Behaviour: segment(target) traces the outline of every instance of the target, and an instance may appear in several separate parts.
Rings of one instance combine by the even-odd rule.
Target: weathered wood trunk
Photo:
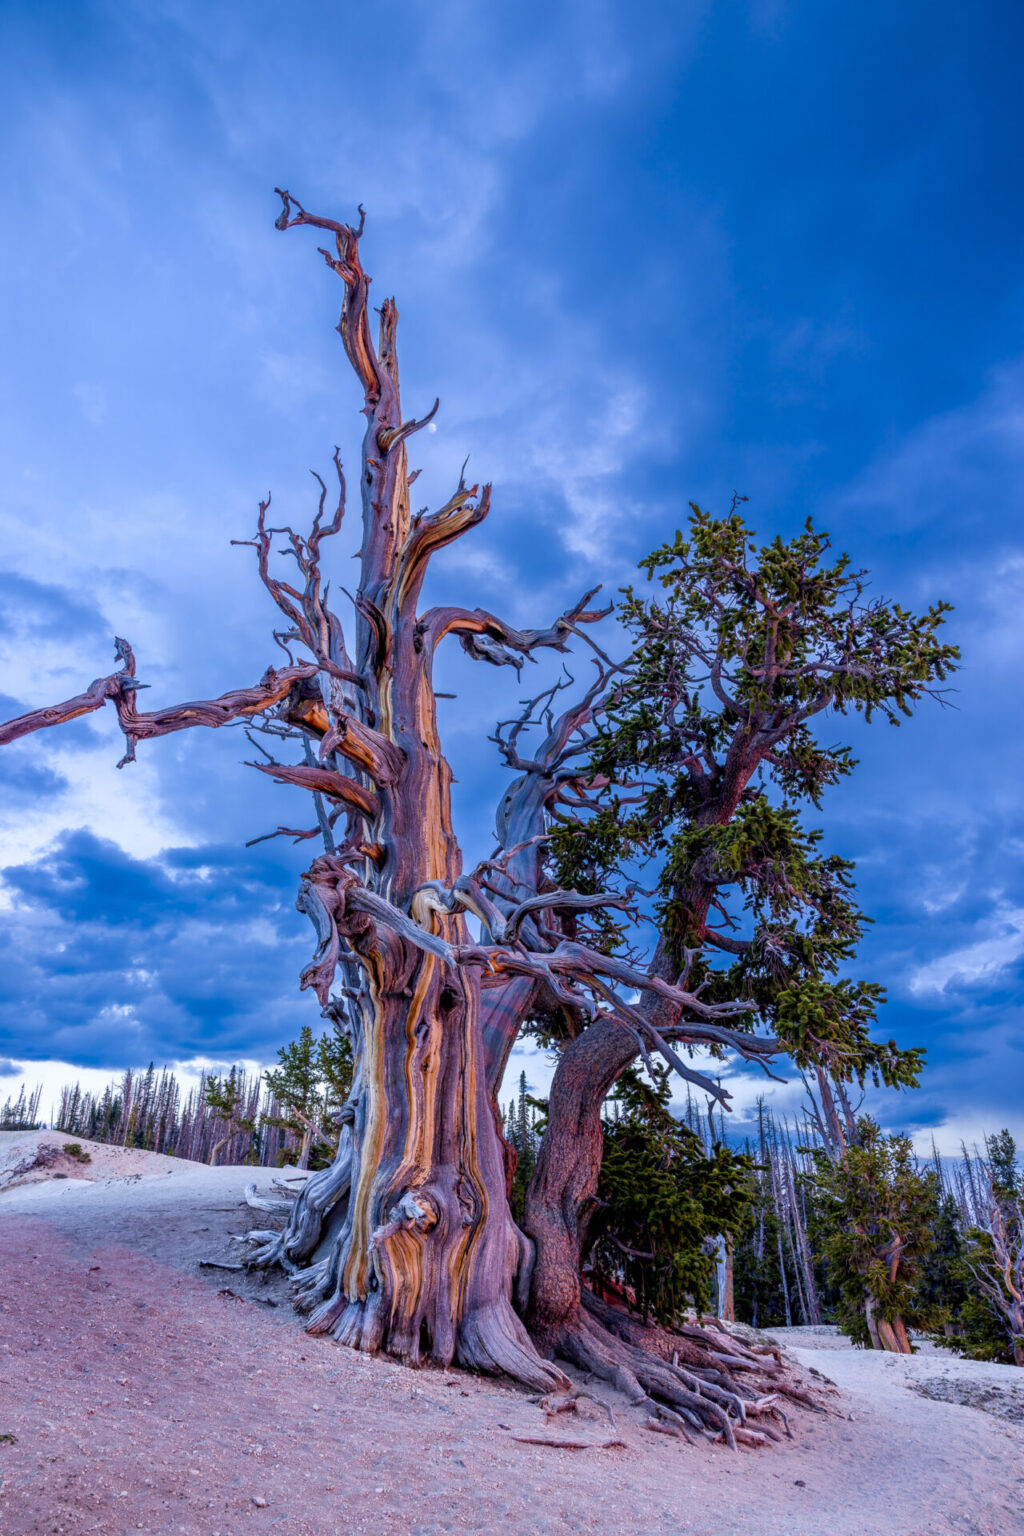
[[[579,1310],[583,1241],[597,1191],[603,1147],[601,1119],[603,1102],[620,1076],[640,1054],[637,1036],[610,1018],[596,1019],[563,1051],[556,1068],[549,1101],[547,1129],[539,1150],[537,1165],[527,1193],[524,1224],[537,1249],[531,1290],[530,1329],[549,1346],[565,1336]],[[709,806],[698,820],[708,824],[724,824],[735,812],[751,772],[745,766],[732,774],[717,803]],[[693,934],[702,935],[714,889],[709,884],[694,882],[678,893],[690,914]],[[650,975],[674,981],[676,968],[662,938],[650,963]],[[661,1028],[672,1019],[673,1012],[658,995],[647,995],[640,1006]]]
[[[354,1097],[352,1168],[346,1217],[328,1260],[333,1287],[309,1320],[311,1332],[331,1331],[341,1341],[365,1350],[384,1350],[413,1365],[424,1359],[446,1365],[455,1360],[485,1370],[502,1371],[546,1389],[559,1375],[540,1362],[512,1305],[512,1288],[523,1250],[506,1201],[504,1161],[489,1102],[482,1060],[479,987],[474,978],[453,977],[438,958],[393,945],[366,1000],[364,1025],[356,1044],[360,1087]]]
[[[716,1239],[716,1315],[721,1321],[732,1322],[736,1321],[735,1312],[732,1244],[730,1237],[721,1233]]]
[[[875,1329],[879,1343],[883,1351],[892,1353],[911,1354],[912,1350],[903,1320],[898,1317],[888,1320],[878,1316],[875,1320]]]
[[[321,576],[321,545],[343,526],[347,489],[337,453],[338,509],[325,517],[326,486],[308,536],[268,524],[269,501],[261,503],[253,546],[262,580],[286,622],[275,634],[290,662],[252,687],[168,709],[138,712],[134,654],[118,639],[119,670],[72,698],[0,726],[0,744],[113,704],[133,758],[136,743],[182,729],[262,718],[265,738],[300,744],[304,762],[279,762],[263,747],[259,771],[313,794],[318,826],[289,835],[320,838],[324,849],[303,878],[297,905],[314,925],[319,944],[301,982],[352,1041],[353,1076],[334,1163],[311,1176],[290,1208],[285,1231],[247,1234],[259,1247],[251,1262],[286,1264],[310,1327],[363,1350],[505,1373],[540,1390],[572,1385],[538,1350],[523,1325],[535,1249],[512,1221],[496,1096],[509,1051],[532,1005],[562,1010],[578,1029],[600,1007],[620,1019],[600,1018],[569,1048],[556,1076],[552,1122],[531,1207],[538,1275],[532,1314],[547,1350],[574,1336],[577,1359],[620,1378],[634,1396],[654,1391],[735,1444],[731,1421],[772,1407],[649,1360],[636,1340],[611,1338],[612,1317],[582,1317],[579,1250],[600,1165],[602,1099],[636,1049],[631,1008],[615,989],[660,991],[658,1007],[705,1018],[715,1037],[744,1051],[747,1038],[727,1029],[734,1006],[707,1004],[681,987],[575,942],[564,914],[593,905],[629,905],[624,898],[558,890],[544,877],[537,848],[559,786],[579,784],[586,743],[575,738],[609,676],[605,657],[592,688],[556,721],[551,705],[560,683],[535,700],[548,734],[539,751],[521,760],[515,745],[526,718],[497,733],[507,763],[520,774],[498,809],[499,852],[466,875],[451,821],[451,773],[440,744],[431,671],[436,648],[453,635],[474,659],[515,667],[538,646],[564,651],[568,635],[605,615],[585,608],[591,593],[546,629],[518,631],[482,609],[418,608],[429,560],[488,514],[490,488],[459,484],[441,509],[411,514],[406,444],[428,421],[401,418],[394,302],[382,302],[378,338],[370,334],[369,281],[358,252],[362,229],[309,214],[284,191],[278,228],[308,225],[328,234],[322,256],[344,286],[339,332],[362,391],[366,425],[359,468],[362,531],[352,656]],[[299,572],[294,585],[271,571],[281,545]],[[257,1208],[285,1207],[254,1194]],[[467,912],[481,925],[471,937]],[[756,1042],[770,1056],[775,1040]]]
[[[872,1349],[881,1350],[885,1348],[881,1335],[875,1313],[874,1302],[871,1295],[868,1291],[865,1295],[865,1313],[866,1325]]]

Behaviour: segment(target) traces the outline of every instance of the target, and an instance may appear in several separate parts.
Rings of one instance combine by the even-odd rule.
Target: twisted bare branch
[[[282,703],[298,683],[315,676],[317,668],[310,664],[298,664],[277,670],[268,668],[260,682],[253,687],[233,690],[214,699],[193,701],[148,712],[137,711],[135,693],[146,686],[135,677],[135,656],[127,641],[119,637],[115,641],[116,655],[123,665],[119,671],[93,682],[85,692],[59,704],[39,709],[0,725],[0,746],[36,731],[60,724],[101,708],[108,700],[114,703],[128,749],[118,766],[134,760],[136,743],[196,726],[215,729],[240,719],[253,717]]]

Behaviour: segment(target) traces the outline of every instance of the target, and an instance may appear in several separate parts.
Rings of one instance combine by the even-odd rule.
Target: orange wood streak
[[[440,1064],[440,1023],[436,1006],[429,1006],[428,995],[437,991],[439,961],[433,956],[425,954],[406,1018],[405,1034],[406,1038],[405,1077],[409,1108],[405,1153],[395,1181],[396,1188],[413,1187],[428,1180],[432,1168],[435,1124],[434,1117],[437,1081]],[[427,1033],[423,1040],[418,1039],[416,1031],[421,1021],[427,1024]]]
[[[321,758],[333,751],[338,751],[375,780],[384,783],[396,782],[401,773],[405,755],[389,738],[374,730],[352,716],[336,711],[334,721],[321,741]]]
[[[478,490],[475,486],[467,490],[457,492],[443,509],[412,527],[400,552],[396,585],[397,604],[404,610],[418,599],[430,555],[484,520],[489,512],[491,486],[485,486],[479,500],[471,500]]]
[[[322,737],[326,735],[330,727],[330,719],[326,708],[321,700],[303,699],[294,704],[288,711],[288,723],[301,723],[314,731]]]
[[[479,1054],[481,1041],[477,1009],[478,991],[470,985],[467,989],[467,1007],[464,1030],[460,1042],[462,1056],[460,1078],[463,1090],[460,1099],[463,1120],[462,1135],[466,1169],[480,1202],[476,1220],[471,1227],[463,1229],[464,1240],[453,1259],[454,1288],[453,1301],[455,1315],[460,1318],[466,1314],[475,1251],[481,1242],[490,1238],[491,1202],[488,1183],[480,1164],[480,1150],[477,1134],[477,1115],[482,1104],[488,1118],[484,1133],[493,1131],[478,1076],[481,1065]],[[502,1177],[500,1194],[504,1197],[504,1181]]]
[[[389,1324],[393,1328],[415,1317],[421,1305],[425,1279],[423,1239],[417,1234],[406,1230],[395,1233],[376,1251],[389,1270],[391,1301]]]

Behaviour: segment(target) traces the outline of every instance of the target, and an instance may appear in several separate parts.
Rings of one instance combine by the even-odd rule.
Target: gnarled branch
[[[214,699],[193,701],[148,712],[137,711],[134,694],[145,686],[136,679],[134,654],[128,642],[119,637],[115,640],[116,654],[123,664],[120,671],[93,682],[85,692],[60,704],[40,709],[0,725],[0,745],[5,745],[29,733],[56,725],[101,708],[108,699],[114,703],[128,748],[118,767],[135,759],[135,743],[196,726],[216,729],[239,719],[248,718],[268,710],[286,699],[296,684],[317,674],[314,664],[299,664],[276,670],[269,667],[260,682],[253,687],[233,690]]]
[[[514,665],[520,671],[522,662],[519,658],[527,656],[535,649],[543,647],[566,652],[568,637],[578,625],[598,622],[611,612],[611,608],[587,610],[586,605],[600,588],[587,591],[581,600],[546,629],[520,631],[485,610],[470,610],[454,607],[438,607],[431,610],[420,621],[419,629],[427,646],[432,651],[447,634],[457,634],[465,650],[472,656],[495,665]]]
[[[281,784],[288,784],[319,793],[330,799],[343,802],[372,822],[379,814],[379,801],[374,793],[346,776],[316,765],[297,765],[249,763]]]

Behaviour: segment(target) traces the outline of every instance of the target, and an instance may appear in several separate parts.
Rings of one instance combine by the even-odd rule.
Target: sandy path
[[[180,1167],[172,1172],[91,1183],[74,1179],[23,1186],[0,1195],[0,1434],[16,1434],[16,1444],[0,1444],[0,1531],[5,1536],[128,1536],[242,1536],[261,1531],[313,1536],[375,1531],[381,1536],[433,1536],[442,1532],[634,1533],[638,1536],[932,1536],[1020,1536],[1024,1529],[1024,1428],[975,1409],[919,1398],[904,1383],[911,1372],[933,1376],[961,1365],[943,1355],[902,1362],[822,1345],[828,1338],[801,1336],[800,1358],[843,1385],[830,1417],[793,1414],[794,1442],[768,1452],[731,1453],[712,1446],[688,1448],[645,1432],[632,1409],[616,1409],[626,1449],[571,1452],[519,1444],[512,1435],[544,1433],[539,1412],[517,1390],[455,1372],[411,1371],[302,1334],[288,1306],[268,1307],[255,1300],[277,1300],[280,1284],[195,1268],[197,1256],[236,1257],[226,1235],[250,1225],[236,1203],[251,1170]],[[607,1434],[596,1414],[567,1432],[593,1441]],[[997,1367],[967,1366],[985,1382]]]

